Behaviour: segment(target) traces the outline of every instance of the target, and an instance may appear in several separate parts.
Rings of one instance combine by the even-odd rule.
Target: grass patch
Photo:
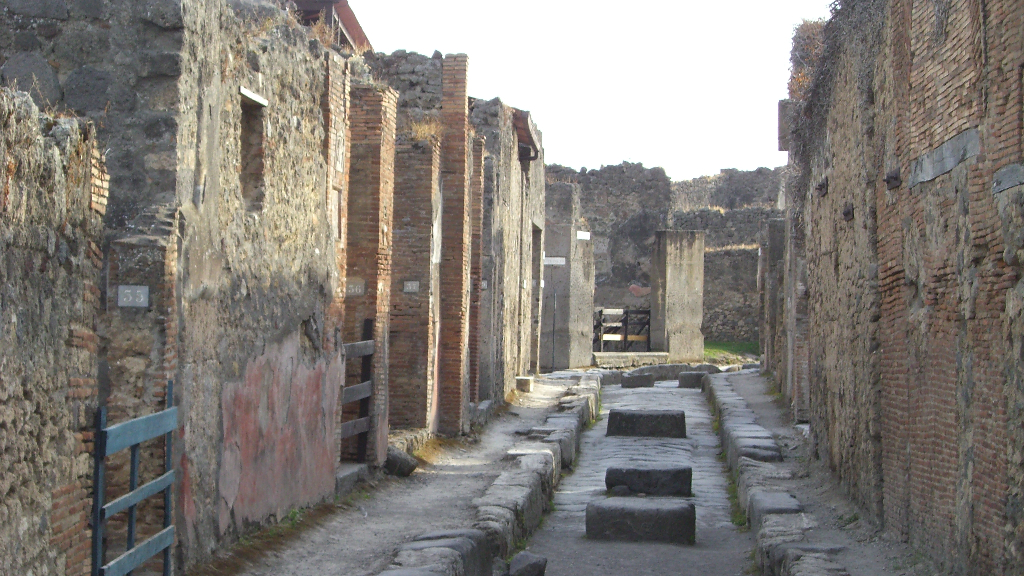
[[[746,514],[743,508],[740,504],[738,494],[738,486],[733,475],[727,472],[729,478],[729,482],[727,490],[730,503],[730,519],[733,524],[738,527],[740,531],[745,531],[749,530],[748,521]]]
[[[758,357],[760,353],[758,342],[718,342],[710,341],[704,343],[704,358],[706,362],[716,364],[738,364],[751,362]]]
[[[839,522],[841,527],[845,528],[856,522],[860,520],[859,513],[855,512],[848,517],[841,517]]]

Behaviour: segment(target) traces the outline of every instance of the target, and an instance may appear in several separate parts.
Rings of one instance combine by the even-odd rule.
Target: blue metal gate
[[[170,576],[170,553],[175,534],[172,522],[171,491],[175,478],[172,461],[172,436],[177,427],[177,408],[173,406],[173,381],[168,381],[166,392],[166,409],[157,413],[107,427],[107,407],[97,408],[95,423],[94,502],[92,517],[92,576],[124,576],[159,553],[163,552],[163,576]],[[136,546],[136,508],[143,500],[162,493],[164,500],[163,530]],[[125,449],[130,449],[130,476],[128,493],[106,503],[106,457]],[[139,444],[161,436],[165,437],[165,473],[139,488]],[[104,531],[108,518],[128,510],[127,539],[126,553],[105,564]]]

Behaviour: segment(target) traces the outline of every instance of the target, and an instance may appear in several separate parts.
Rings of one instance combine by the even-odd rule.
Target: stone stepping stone
[[[692,496],[692,467],[688,465],[653,464],[636,467],[611,467],[606,470],[605,483],[608,490],[621,486],[627,488],[630,493],[641,493],[654,496]]]
[[[691,545],[695,543],[695,508],[692,503],[677,498],[655,498],[613,497],[591,501],[586,508],[586,534],[588,538],[600,540],[668,542]]]
[[[634,410],[612,409],[609,413],[607,436],[655,437],[686,438],[685,412],[681,410]]]
[[[683,371],[678,374],[678,388],[698,389],[702,388],[702,381],[706,373],[705,372]]]
[[[624,374],[621,379],[621,384],[622,388],[649,388],[654,387],[655,379],[654,374]]]
[[[755,529],[759,528],[763,517],[770,514],[800,514],[803,510],[802,505],[795,497],[788,493],[782,492],[754,492],[749,498],[747,512],[750,525]]]

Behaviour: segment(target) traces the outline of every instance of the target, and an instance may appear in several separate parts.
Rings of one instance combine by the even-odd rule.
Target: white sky
[[[469,95],[489,99],[499,95],[505,103],[531,112],[544,137],[546,162],[594,169],[627,161],[664,167],[671,178],[681,180],[717,173],[724,168],[750,169],[785,165],[786,154],[777,151],[777,101],[786,97],[792,32],[800,20],[827,17],[829,0],[635,0],[628,2],[565,0],[439,0],[349,0],[375,50],[388,53],[401,49],[425,54],[466,52],[469,56]]]

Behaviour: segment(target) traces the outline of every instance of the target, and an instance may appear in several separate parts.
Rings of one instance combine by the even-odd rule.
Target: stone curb
[[[544,516],[548,512],[563,469],[571,468],[578,453],[584,427],[598,416],[600,404],[601,377],[595,374],[584,374],[575,385],[568,387],[554,412],[548,415],[543,425],[533,428],[526,439],[514,445],[507,453],[505,459],[513,462],[512,466],[500,474],[481,496],[472,502],[476,510],[476,522],[468,529],[423,535],[401,547],[391,566],[381,575],[402,576],[492,576],[490,571],[493,560],[506,558],[515,548],[516,542],[529,538],[539,527]]]
[[[718,423],[718,431],[727,464],[736,481],[739,501],[750,521],[758,520],[750,525],[756,532],[755,560],[763,576],[849,576],[848,571],[830,558],[842,548],[808,542],[808,533],[815,525],[814,519],[803,512],[795,498],[781,490],[778,481],[792,478],[791,471],[776,465],[783,460],[782,452],[769,431],[758,424],[755,414],[727,380],[727,373],[717,375],[707,374],[702,379],[702,390]]]

